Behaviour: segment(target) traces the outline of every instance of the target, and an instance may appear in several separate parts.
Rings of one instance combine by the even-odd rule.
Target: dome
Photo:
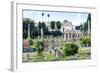
[[[67,22],[68,24],[68,20],[64,20],[65,25]]]
[[[73,26],[71,21],[69,22],[68,20],[64,20],[63,23],[64,26]]]

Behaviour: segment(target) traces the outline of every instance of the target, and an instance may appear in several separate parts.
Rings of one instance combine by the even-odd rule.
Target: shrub
[[[77,53],[78,51],[78,46],[76,44],[72,43],[66,43],[65,41],[63,52],[64,50],[64,55],[67,56],[73,55]]]
[[[91,46],[91,38],[89,37],[82,37],[80,40],[83,47],[85,44],[85,47],[88,43],[88,46]]]
[[[38,54],[41,54],[42,53],[44,49],[44,45],[43,41],[37,41],[37,45],[36,46]]]
[[[31,46],[33,45],[33,41],[31,40],[29,40],[30,47]]]

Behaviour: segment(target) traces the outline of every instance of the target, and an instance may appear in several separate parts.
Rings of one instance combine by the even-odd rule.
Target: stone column
[[[64,33],[64,42],[66,39],[66,33]]]
[[[67,38],[69,41],[69,33],[67,33]]]

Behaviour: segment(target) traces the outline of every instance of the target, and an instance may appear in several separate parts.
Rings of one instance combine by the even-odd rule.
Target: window
[[[68,38],[68,34],[66,34],[66,38]]]
[[[69,37],[71,37],[71,33],[69,33]]]
[[[73,37],[74,39],[75,35],[74,33],[72,37]]]

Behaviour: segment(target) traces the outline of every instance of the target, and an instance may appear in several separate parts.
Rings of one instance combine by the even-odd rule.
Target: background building
[[[78,30],[77,31],[75,27],[72,23],[72,22],[67,21],[69,20],[64,20],[62,24],[61,30],[63,33],[64,40],[79,40],[82,36],[82,31]]]

